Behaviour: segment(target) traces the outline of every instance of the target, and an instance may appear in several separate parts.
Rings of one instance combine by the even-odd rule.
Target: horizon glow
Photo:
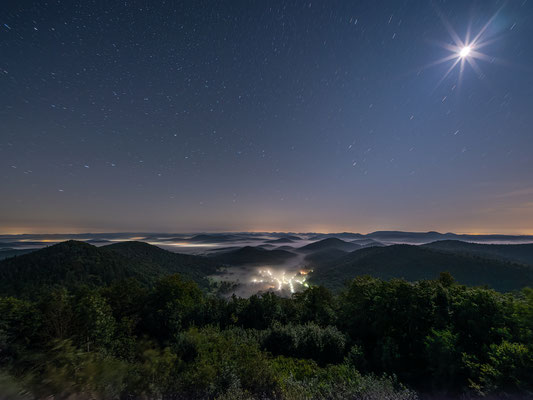
[[[387,0],[375,8],[364,2],[254,4],[242,8],[227,0],[211,4],[192,2],[161,2],[142,10],[125,3],[45,3],[32,1],[7,3],[0,29],[0,91],[0,179],[3,189],[0,198],[0,234],[18,233],[295,231],[300,232],[369,232],[382,230],[533,234],[532,170],[533,78],[528,66],[533,65],[532,26],[524,16],[533,14],[532,2],[467,2],[456,0],[403,5]],[[123,15],[144,29],[129,30]]]

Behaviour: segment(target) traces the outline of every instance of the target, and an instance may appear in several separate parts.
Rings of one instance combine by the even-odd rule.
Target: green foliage
[[[173,274],[179,274],[188,280],[194,281],[202,288],[206,289],[210,284],[205,276],[214,274],[217,270],[219,263],[208,258],[199,256],[175,253],[160,248],[143,242],[135,241],[129,241],[105,246],[101,249],[111,251],[127,259],[130,265],[139,265],[139,269],[147,271],[157,270],[156,276],[161,276]]]
[[[51,349],[45,354],[38,355],[33,367],[26,376],[33,395],[39,398],[44,398],[50,396],[55,396],[59,398],[66,398],[70,397],[92,399],[117,398],[126,387],[127,365],[119,360],[102,356],[98,353],[86,352],[74,346],[69,340],[53,342]]]
[[[202,293],[198,287],[194,282],[182,280],[179,275],[172,275],[161,279],[156,283],[155,287],[148,299],[148,306],[145,311],[146,328],[155,337],[160,340],[167,340],[176,335],[182,330],[187,327],[194,321],[196,314],[200,309],[203,301]]]
[[[509,387],[518,389],[525,388],[530,384],[533,377],[533,357],[526,345],[519,343],[511,343],[503,340],[500,344],[491,344],[488,356],[489,362],[491,366],[490,374],[484,378],[494,387]]]
[[[533,265],[533,244],[515,244],[511,245],[507,244],[481,244],[455,240],[442,240],[422,245],[425,247],[449,252],[493,258],[525,264],[529,265]]]
[[[533,356],[530,348],[523,344],[503,341],[499,344],[491,344],[486,358],[484,362],[479,361],[479,359],[471,355],[463,355],[466,367],[469,373],[471,386],[479,392],[483,394],[496,391],[500,388],[504,388],[514,391],[526,391],[531,390],[531,380],[533,376]]]
[[[33,398],[30,392],[26,389],[27,383],[21,381],[8,374],[0,372],[0,391],[2,400],[30,400]]]
[[[156,268],[143,269],[137,264],[131,264],[121,256],[104,248],[99,248],[83,242],[68,241],[24,255],[0,261],[0,292],[2,293],[32,297],[49,287],[59,285],[70,288],[74,288],[82,284],[93,286],[100,286],[108,284],[115,280],[130,277],[134,277],[145,283],[150,281],[152,276],[157,273]]]
[[[367,365],[365,358],[364,350],[361,345],[354,344],[350,349],[344,360],[346,364],[359,371],[364,371]]]
[[[332,325],[336,323],[336,309],[337,307],[336,300],[330,291],[324,287],[320,286],[315,286],[294,295],[294,300],[300,312],[300,320],[303,322],[313,322],[322,326]]]
[[[493,346],[498,345],[504,340],[521,343],[531,351],[531,342],[526,329],[529,305],[525,299],[502,294],[483,288],[471,288],[454,284],[449,278],[436,281],[423,281],[413,284],[398,280],[387,282],[369,277],[360,277],[353,280],[339,297],[338,328],[348,334],[352,342],[362,346],[366,367],[369,371],[395,373],[403,381],[411,383],[424,390],[463,390],[474,384],[485,387],[482,381],[487,376],[496,374],[481,371],[488,366],[500,372],[504,366],[490,361]],[[531,384],[519,387],[511,382],[494,378],[495,383],[489,391],[531,389]],[[519,368],[522,372],[531,374],[533,370],[527,363],[522,363]]]
[[[33,298],[42,293],[47,293],[50,287],[59,286],[73,289],[83,285],[92,287],[105,286],[119,280],[134,278],[144,286],[151,286],[160,277],[178,273],[188,279],[193,280],[204,289],[209,285],[206,275],[215,273],[220,263],[204,257],[173,253],[142,242],[126,242],[100,247],[96,247],[84,242],[70,240],[20,256],[0,260],[0,294],[22,296]]]
[[[251,393],[262,394],[273,394],[276,390],[275,376],[267,355],[261,351],[257,342],[245,335],[236,335],[231,331],[222,331],[209,327],[202,330],[192,329],[187,332],[184,339],[193,349],[195,356],[189,362],[182,378],[185,391],[192,397],[211,396],[219,395],[226,391],[236,387],[241,388]]]
[[[322,328],[312,322],[305,325],[283,325],[276,323],[268,330],[263,342],[266,349],[274,354],[306,359],[312,359],[321,365],[325,365],[331,363],[337,363],[342,361],[345,352],[346,340],[345,336],[334,327],[330,326]]]
[[[356,370],[345,364],[341,364],[316,369],[313,375],[302,380],[288,379],[282,383],[283,393],[283,398],[290,399],[299,399],[342,400],[346,399],[379,400],[385,399],[396,400],[416,400],[417,396],[414,392],[407,389],[393,379],[387,377],[363,376]]]
[[[314,271],[310,277],[311,282],[336,290],[342,289],[347,281],[355,277],[368,274],[383,279],[401,278],[410,281],[418,281],[424,279],[436,279],[442,271],[449,271],[457,281],[463,284],[480,286],[487,285],[499,291],[508,291],[519,290],[527,286],[533,286],[533,267],[515,263],[507,260],[480,257],[478,254],[456,253],[428,247],[412,245],[391,245],[393,246],[365,248],[348,254],[342,257],[330,259],[313,266]]]
[[[71,337],[73,333],[75,321],[72,296],[65,288],[57,288],[52,290],[41,298],[39,304],[39,308],[45,322],[43,326],[43,335],[46,340],[52,340],[57,339],[62,340]]]
[[[277,374],[279,380],[283,382],[289,379],[293,379],[297,381],[305,381],[314,378],[319,367],[315,361],[307,359],[300,359],[291,357],[279,356],[272,360],[272,365]]]
[[[53,398],[238,399],[388,399],[409,400],[417,398],[402,382],[423,392],[448,393],[452,398],[465,395],[528,396],[533,390],[533,290],[528,289],[512,294],[504,294],[485,288],[463,286],[456,283],[450,274],[441,274],[439,279],[414,283],[398,280],[385,281],[367,276],[355,278],[337,295],[322,287],[313,287],[286,299],[269,292],[246,299],[234,297],[226,299],[205,295],[195,283],[178,275],[164,276],[149,287],[133,278],[122,279],[103,287],[81,284],[61,286],[41,292],[31,301],[24,298],[0,297],[0,393],[8,398]]]
[[[88,291],[80,295],[76,302],[74,310],[77,335],[77,341],[80,346],[86,347],[88,353],[92,348],[101,351],[110,347],[115,328],[116,322],[112,314],[111,308],[103,297],[97,291]]]
[[[432,381],[433,387],[443,390],[456,386],[455,380],[461,367],[460,363],[461,355],[457,352],[457,348],[458,335],[452,333],[449,329],[441,330],[432,329],[430,333],[426,338],[425,342],[426,352],[428,363],[428,367]]]
[[[260,247],[245,246],[245,247],[235,250],[230,251],[214,256],[213,258],[223,264],[236,265],[253,265],[276,264],[280,264],[292,258],[296,257],[296,254],[285,250],[278,250],[280,249],[270,250],[264,249]]]

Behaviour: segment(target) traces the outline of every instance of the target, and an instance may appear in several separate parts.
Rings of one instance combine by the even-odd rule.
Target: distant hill
[[[320,284],[335,289],[341,288],[346,281],[360,275],[369,275],[384,279],[401,278],[411,281],[436,278],[442,270],[450,272],[459,283],[470,285],[487,285],[497,290],[504,291],[509,291],[533,285],[533,268],[497,260],[434,250],[425,247],[410,245],[394,245],[385,247],[374,247],[366,248],[350,253],[343,257],[316,267],[311,276],[311,281],[316,284]]]
[[[533,244],[509,244],[505,245],[495,244],[482,244],[472,243],[454,240],[442,240],[423,245],[424,247],[444,251],[473,255],[483,256],[489,258],[493,258],[521,263],[533,265]]]
[[[97,285],[107,284],[117,279],[134,277],[143,282],[148,282],[149,276],[158,274],[157,268],[143,270],[132,264],[128,260],[113,252],[93,246],[84,242],[74,241],[66,241],[28,254],[0,261],[0,294],[7,295],[29,294],[46,286],[61,285],[72,287],[80,284]]]
[[[497,234],[477,235],[446,233],[440,233],[435,231],[423,232],[384,231],[376,231],[364,236],[380,241],[386,242],[409,243],[413,244],[418,243],[427,243],[440,240],[460,240],[474,242],[486,242],[488,243],[498,241],[508,242],[510,243],[514,242],[516,243],[533,242],[533,236],[521,235],[501,235]]]
[[[323,234],[313,234],[313,235],[308,237],[308,240],[314,241],[318,241],[323,239],[327,237],[327,235]]]
[[[354,243],[359,245],[363,247],[381,246],[385,246],[384,244],[378,241],[372,239],[366,238],[364,239],[359,239],[351,240],[351,243]]]
[[[209,252],[211,256],[216,254],[220,254],[235,250],[242,248],[243,247],[237,246],[230,246],[226,247],[218,247],[210,248],[206,249],[205,253],[209,254]]]
[[[32,241],[18,242],[14,241],[16,242],[0,242],[0,249],[16,249],[21,246],[22,243],[25,247],[30,246],[35,247],[39,247],[43,246],[43,242],[36,241]]]
[[[293,253],[285,250],[269,250],[257,247],[246,246],[237,250],[226,252],[222,254],[218,254],[212,257],[214,259],[221,263],[233,265],[254,265],[270,263],[273,264],[279,264],[297,256]]]
[[[330,248],[331,249],[320,250],[305,256],[304,260],[307,265],[312,268],[332,262],[348,254],[348,252],[340,249]]]
[[[291,240],[294,241],[302,240],[302,238],[296,235],[292,234],[270,234],[273,236],[277,238],[285,239],[286,238]]]
[[[182,241],[186,241],[194,243],[216,243],[231,242],[254,241],[262,241],[265,239],[263,238],[245,234],[226,234],[199,234],[187,239],[181,239]]]
[[[309,253],[318,251],[322,250],[326,250],[333,249],[347,251],[353,251],[361,248],[361,246],[354,243],[344,241],[340,239],[336,238],[326,238],[299,248],[298,250],[304,252]]]
[[[435,231],[423,232],[414,232],[392,231],[377,231],[367,234],[366,237],[369,238],[374,239],[378,241],[382,240],[387,241],[406,241],[414,243],[424,243],[430,241],[440,240],[444,239],[449,235],[456,235],[454,234],[443,234]]]
[[[134,241],[128,241],[105,246],[101,249],[109,250],[128,258],[133,262],[144,265],[148,267],[155,265],[160,269],[162,274],[172,274],[177,273],[188,279],[194,280],[202,286],[206,285],[206,276],[214,274],[220,264],[212,259],[205,257],[176,253],[165,250],[153,245],[142,242]]]
[[[195,243],[204,243],[225,242],[229,242],[234,241],[238,239],[235,235],[227,234],[199,234],[184,240]]]
[[[34,251],[38,249],[17,249],[7,248],[5,249],[0,249],[0,260],[2,260],[8,258],[14,257],[29,253]]]
[[[86,243],[95,244],[100,244],[100,245],[108,243],[112,243],[111,241],[104,239],[90,239],[86,241]]]
[[[333,237],[345,239],[347,240],[352,239],[363,238],[366,236],[365,235],[358,233],[347,232],[343,232],[341,233],[334,233],[328,234],[328,236]]]
[[[108,246],[98,247],[82,242],[70,240],[23,255],[0,261],[0,295],[22,295],[31,296],[33,292],[49,286],[60,285],[68,287],[73,287],[83,284],[94,286],[106,285],[114,281],[132,277],[137,279],[142,283],[148,285],[161,276],[174,273],[181,273],[184,277],[194,280],[202,286],[208,285],[204,274],[215,270],[218,264],[212,260],[202,257],[176,254],[142,242],[131,242],[119,243]]]
[[[354,239],[365,238],[365,235],[358,233],[346,232],[342,232],[340,233],[326,233],[328,234],[320,233],[312,233],[308,238],[309,240],[318,241],[316,240],[321,240],[327,238],[338,238],[344,240],[350,240]]]
[[[265,243],[279,244],[294,243],[294,240],[290,238],[286,237],[284,237],[282,238],[274,239],[265,241]]]
[[[296,249],[292,246],[286,245],[282,246],[280,246],[275,249],[279,250],[293,251]]]

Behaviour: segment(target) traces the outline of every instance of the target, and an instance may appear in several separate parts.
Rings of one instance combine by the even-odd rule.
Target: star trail
[[[70,232],[315,231],[432,230],[477,233],[533,233],[533,45],[533,3],[529,1],[380,1],[160,1],[50,1],[4,2],[0,8],[0,229],[2,233]]]

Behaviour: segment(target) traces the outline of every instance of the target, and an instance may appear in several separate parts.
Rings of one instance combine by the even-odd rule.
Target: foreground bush
[[[422,393],[437,393],[441,396],[486,396],[527,398],[533,391],[533,291],[529,289],[513,294],[503,294],[484,288],[458,286],[448,274],[437,280],[411,283],[400,280],[384,281],[368,277],[359,277],[350,282],[342,293],[334,295],[323,288],[312,288],[291,298],[282,298],[270,293],[245,299],[234,297],[228,300],[206,296],[195,285],[176,276],[165,277],[151,288],[130,280],[107,287],[80,287],[70,291],[64,288],[51,289],[33,300],[0,296],[0,394],[0,398],[184,399],[413,399],[416,395],[399,382]]]

